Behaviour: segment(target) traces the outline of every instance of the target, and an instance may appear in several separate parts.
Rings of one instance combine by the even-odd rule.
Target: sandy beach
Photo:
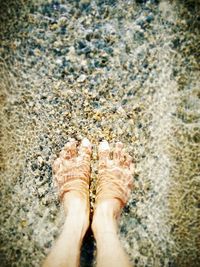
[[[120,223],[120,239],[134,267],[200,267],[200,155],[200,24],[200,4],[194,0],[179,1],[155,0],[83,0],[79,1],[65,0],[12,0],[1,2],[0,19],[0,158],[1,177],[0,182],[0,267],[23,267],[40,266],[62,228],[64,213],[52,180],[52,163],[66,142],[72,137],[79,141],[85,136],[93,143],[92,168],[92,177],[90,193],[92,207],[94,202],[97,174],[97,147],[99,142],[105,138],[112,145],[117,141],[122,141],[135,162],[134,188],[130,200],[123,211]],[[93,236],[89,233],[82,248],[81,267],[95,266],[96,245]]]

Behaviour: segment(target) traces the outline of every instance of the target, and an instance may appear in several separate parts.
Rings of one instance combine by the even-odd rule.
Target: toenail
[[[70,138],[69,141],[70,144],[74,143],[78,143],[77,142],[74,138]]]
[[[121,142],[117,142],[116,145],[116,147],[121,148],[123,147],[123,143]]]
[[[103,150],[108,150],[109,149],[109,145],[107,141],[105,140],[103,140],[100,144],[100,149]]]
[[[82,145],[88,147],[91,145],[89,140],[86,138],[85,137],[82,141]]]

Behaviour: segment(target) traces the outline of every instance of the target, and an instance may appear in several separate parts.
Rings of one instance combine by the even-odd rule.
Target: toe
[[[62,163],[61,159],[59,158],[58,158],[53,162],[52,169],[54,173],[58,172],[59,169]]]
[[[79,151],[79,156],[84,157],[90,159],[91,157],[92,149],[92,145],[88,139],[87,138],[83,138],[83,139],[80,146]]]
[[[102,164],[104,165],[107,161],[108,160],[110,159],[110,147],[107,141],[105,140],[103,140],[99,145],[98,151],[99,157],[99,164],[102,165]]]
[[[67,142],[63,149],[60,153],[60,157],[63,159],[70,159],[76,156],[77,156],[77,141],[74,139],[72,139],[68,142]]]
[[[124,165],[129,168],[132,162],[132,158],[127,152],[125,155],[125,160]]]
[[[123,144],[121,142],[117,142],[114,149],[113,154],[113,160],[116,160],[114,161],[120,162],[121,161],[122,153]]]
[[[131,191],[134,187],[133,177],[131,174],[128,181],[128,187]]]
[[[129,167],[131,174],[134,174],[135,170],[134,164],[131,162]]]

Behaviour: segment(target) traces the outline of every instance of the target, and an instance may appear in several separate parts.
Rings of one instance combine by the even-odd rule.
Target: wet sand
[[[94,200],[97,173],[97,157],[96,148],[100,140],[105,139],[112,143],[122,141],[134,158],[136,169],[134,177],[135,189],[127,206],[123,211],[120,223],[120,238],[135,267],[197,267],[200,263],[200,210],[199,141],[200,88],[199,55],[200,48],[199,19],[200,7],[197,1],[137,1],[87,1],[68,1],[22,0],[1,3],[0,30],[0,68],[1,160],[0,243],[0,266],[39,266],[61,230],[64,214],[53,185],[51,164],[70,137],[80,140],[86,135],[94,145],[92,164],[91,204]],[[81,266],[93,266],[95,262],[95,243],[89,232],[82,250]]]

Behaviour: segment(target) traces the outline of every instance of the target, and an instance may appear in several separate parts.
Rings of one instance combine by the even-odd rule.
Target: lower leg
[[[117,234],[117,219],[118,213],[121,208],[119,200],[108,200],[97,207],[94,216],[92,226],[93,232],[96,240],[97,246],[97,267],[108,267],[112,266],[119,267],[131,267],[128,256],[125,252],[121,245],[120,241]]]
[[[43,267],[75,267],[79,266],[81,243],[89,225],[89,212],[90,208],[89,201],[89,191],[90,167],[91,149],[91,145],[88,139],[83,139],[79,148],[77,148],[77,142],[73,139],[66,144],[60,153],[59,157],[55,161],[53,165],[54,180],[59,190],[59,194],[64,206],[66,218],[61,234],[44,262]]]
[[[84,205],[83,201],[72,194],[69,193],[64,196],[63,202],[66,215],[66,218],[63,229],[57,241],[53,247],[50,253],[47,257],[42,267],[75,267],[79,266],[80,260],[80,252],[82,241],[89,224],[88,215],[88,209],[87,211],[88,204]]]
[[[97,267],[108,267],[112,266],[119,267],[130,267],[131,265],[128,257],[120,243],[117,233],[117,221],[123,207],[128,201],[133,184],[132,177],[134,169],[131,156],[127,154],[123,148],[123,144],[118,142],[116,144],[112,154],[112,160],[111,155],[110,147],[107,141],[102,141],[99,146],[99,175],[97,183],[97,190],[95,204],[95,208],[92,225],[92,228],[97,245]]]

